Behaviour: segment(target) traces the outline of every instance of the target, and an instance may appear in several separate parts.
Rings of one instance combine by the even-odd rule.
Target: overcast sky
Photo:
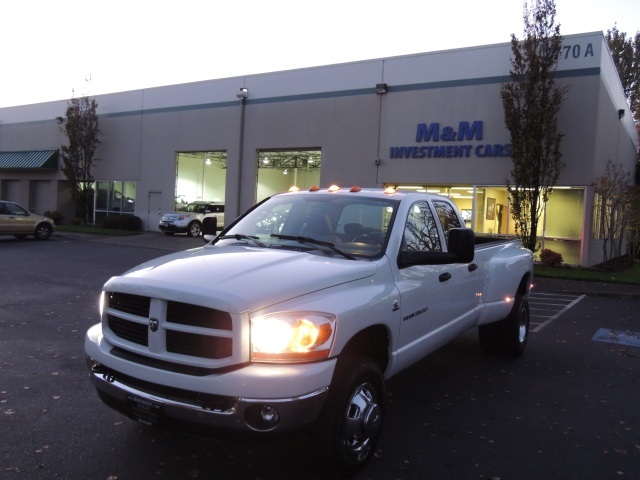
[[[521,39],[523,29],[522,12],[523,0],[322,0],[179,0],[16,0],[0,2],[0,37],[1,53],[0,107],[64,99],[84,94],[93,95],[165,85],[416,53],[508,42],[512,33]],[[640,28],[640,2],[636,0],[556,0],[557,19],[563,35],[608,30],[617,24],[619,30],[633,36]]]

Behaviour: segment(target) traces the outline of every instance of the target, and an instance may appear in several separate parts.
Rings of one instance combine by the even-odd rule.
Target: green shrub
[[[44,211],[43,215],[52,219],[53,220],[55,225],[59,225],[62,223],[62,219],[63,219],[62,215],[60,212],[53,210],[55,211]]]
[[[543,249],[540,254],[540,264],[551,267],[556,267],[560,266],[563,262],[563,258],[561,254],[553,251],[550,249]]]
[[[101,225],[103,228],[123,230],[130,231],[142,231],[142,222],[140,218],[136,216],[130,215],[107,215],[101,219]]]

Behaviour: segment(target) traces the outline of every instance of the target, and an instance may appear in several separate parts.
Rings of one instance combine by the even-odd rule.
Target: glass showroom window
[[[124,181],[97,181],[95,185],[96,194],[95,197],[95,222],[108,215],[119,214],[133,214],[135,209],[136,187],[136,182]]]
[[[571,264],[580,264],[580,253],[582,244],[584,200],[585,188],[569,187],[555,187],[545,207],[544,214],[541,221],[544,226],[544,236],[542,240],[542,248],[549,249],[562,255],[564,263]]]

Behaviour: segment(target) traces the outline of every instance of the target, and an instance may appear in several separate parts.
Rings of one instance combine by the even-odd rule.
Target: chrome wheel
[[[323,412],[318,420],[314,437],[316,452],[321,468],[328,470],[332,477],[343,478],[353,475],[365,466],[372,457],[381,434],[384,414],[384,379],[379,365],[366,356],[346,354],[339,359]]]
[[[199,222],[191,222],[193,223],[189,224],[187,234],[188,232],[188,236],[192,236],[195,237],[200,235],[201,231],[201,226]]]
[[[342,433],[342,442],[348,456],[352,457],[353,461],[357,463],[363,462],[370,455],[373,444],[372,439],[376,439],[380,433],[382,422],[382,412],[377,395],[376,389],[370,383],[364,383],[356,388],[348,403],[344,420],[344,427]]]
[[[520,319],[518,331],[518,339],[521,344],[526,342],[528,334],[529,322],[529,318],[528,309],[522,308],[520,311],[519,319]]]

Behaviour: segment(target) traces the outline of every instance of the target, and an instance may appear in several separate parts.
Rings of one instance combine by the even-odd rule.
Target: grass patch
[[[640,285],[640,261],[628,261],[626,262],[607,263],[588,268],[563,266],[561,267],[550,267],[536,264],[534,267],[534,277],[566,279],[581,281],[601,282],[627,284]]]
[[[85,226],[81,225],[58,225],[54,228],[58,231],[68,232],[75,233],[85,233],[101,235],[118,236],[122,236],[137,235],[143,232],[137,231],[129,231],[125,230],[104,228],[99,226],[95,226],[89,225]]]

